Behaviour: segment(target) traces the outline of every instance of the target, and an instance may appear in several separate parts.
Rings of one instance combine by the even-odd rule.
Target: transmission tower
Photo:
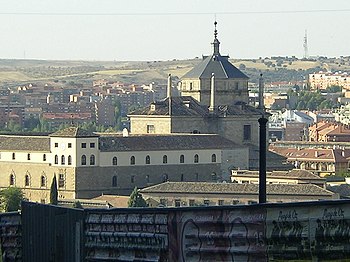
[[[303,43],[304,51],[304,59],[308,59],[309,58],[308,51],[307,36],[307,30],[305,30],[305,34]]]

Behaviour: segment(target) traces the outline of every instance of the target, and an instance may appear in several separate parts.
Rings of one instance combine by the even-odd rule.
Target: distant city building
[[[344,92],[350,90],[350,79],[348,73],[344,72],[334,72],[336,73],[328,72],[323,72],[321,71],[317,73],[309,74],[309,79],[308,79],[310,87],[313,90],[324,90],[332,86],[339,86],[343,88]]]
[[[309,140],[311,141],[326,142],[350,142],[350,129],[345,125],[340,123],[328,122],[319,122],[309,127]]]

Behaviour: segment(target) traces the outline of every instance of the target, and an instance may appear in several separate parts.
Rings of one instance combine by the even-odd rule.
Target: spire
[[[217,30],[216,25],[217,27],[217,21],[215,21],[214,24],[214,40],[212,44],[213,46],[213,55],[220,55],[219,49],[220,43],[218,39],[217,38],[218,33]]]
[[[215,109],[215,77],[214,73],[212,73],[211,82],[211,90],[210,101],[209,112],[213,113]]]

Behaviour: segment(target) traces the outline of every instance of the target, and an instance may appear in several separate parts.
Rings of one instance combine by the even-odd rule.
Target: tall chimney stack
[[[211,82],[211,88],[210,101],[209,112],[212,113],[214,112],[215,108],[215,75],[216,74],[212,73]]]
[[[263,74],[260,74],[259,81],[259,102],[258,109],[262,109],[263,110],[265,109],[264,104],[264,87]]]

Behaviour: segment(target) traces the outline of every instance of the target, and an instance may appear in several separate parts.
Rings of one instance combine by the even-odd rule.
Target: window
[[[184,163],[184,159],[185,159],[184,155],[180,155],[180,163]]]
[[[218,205],[220,206],[224,205],[224,200],[218,200]]]
[[[55,155],[55,159],[54,163],[57,164],[58,164],[58,155]]]
[[[25,177],[25,186],[29,186],[30,184],[30,178],[28,174],[26,174]]]
[[[163,164],[166,164],[168,162],[167,155],[164,155],[163,158]]]
[[[189,202],[189,206],[195,206],[195,200],[194,199],[190,199]]]
[[[72,148],[72,143],[68,143],[68,148]]]
[[[86,143],[82,143],[81,146],[81,148],[86,148]]]
[[[31,156],[29,152],[27,155],[27,160],[31,160]]]
[[[83,155],[81,157],[81,165],[86,165],[86,157],[87,156]]]
[[[12,153],[12,160],[15,160],[15,153]]]
[[[151,134],[152,132],[152,134],[155,133],[155,129],[154,125],[147,125],[147,133]]]
[[[248,204],[257,204],[257,201],[250,200],[249,199]]]
[[[167,206],[167,200],[163,198],[161,199],[160,200],[160,205],[165,206]]]
[[[167,174],[163,174],[162,179],[163,182],[167,182],[168,180],[168,175]]]
[[[130,161],[130,165],[135,165],[135,156],[131,156]]]
[[[115,155],[112,160],[112,165],[117,165],[117,158]]]
[[[90,148],[95,148],[95,143],[90,143]]]
[[[211,175],[211,179],[213,182],[217,182],[217,176],[215,172],[214,171]]]
[[[247,141],[251,140],[251,125],[244,125],[243,138],[243,140]]]
[[[135,177],[136,176],[132,175],[130,181],[131,183],[135,183]]]
[[[70,154],[68,157],[68,165],[72,165],[72,158]]]
[[[61,157],[61,165],[65,165],[65,157],[63,154]]]
[[[13,186],[15,183],[15,177],[12,173],[10,176],[10,181],[9,182],[10,186]]]
[[[194,163],[198,163],[199,161],[199,157],[197,153],[195,156],[194,154]]]
[[[65,186],[65,175],[63,174],[59,174],[58,187],[60,188],[64,188]]]
[[[145,164],[150,164],[150,157],[148,154],[145,159]]]
[[[239,200],[232,200],[232,204],[235,205],[239,204]]]
[[[43,174],[41,177],[41,187],[46,187],[46,178]]]
[[[216,154],[212,154],[211,159],[211,160],[214,164],[217,160],[216,159]]]
[[[95,155],[91,155],[90,158],[90,165],[95,165]]]
[[[210,202],[209,200],[204,200],[203,203],[205,206],[209,206]]]
[[[175,207],[180,207],[181,205],[181,200],[179,199],[175,199]]]
[[[146,175],[146,183],[149,183],[150,181],[149,175]]]
[[[117,187],[118,181],[117,177],[115,174],[112,178],[112,187]]]
[[[43,154],[43,161],[46,161],[46,154]]]
[[[58,148],[58,143],[55,143],[54,146],[56,148]]]
[[[180,181],[183,182],[184,180],[184,174],[181,174]]]
[[[193,83],[191,81],[190,83],[190,89],[191,91],[193,87]]]

